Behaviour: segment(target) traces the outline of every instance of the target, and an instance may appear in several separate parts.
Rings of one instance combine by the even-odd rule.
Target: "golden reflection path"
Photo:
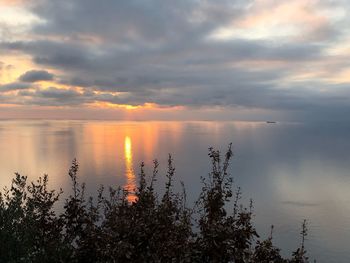
[[[132,144],[131,140],[129,136],[126,136],[124,140],[124,153],[125,157],[126,177],[127,181],[125,187],[125,188],[129,193],[127,198],[129,202],[133,202],[136,198],[135,194],[136,184],[136,179],[135,174],[133,169],[132,158]]]

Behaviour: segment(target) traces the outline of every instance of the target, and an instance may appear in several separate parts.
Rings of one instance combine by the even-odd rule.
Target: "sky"
[[[346,121],[350,120],[350,51],[350,1],[340,0],[172,0],[0,0],[0,118],[25,118],[161,120],[221,120]]]

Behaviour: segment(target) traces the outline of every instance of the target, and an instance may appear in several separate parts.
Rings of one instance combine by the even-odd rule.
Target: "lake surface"
[[[259,233],[266,238],[271,224],[275,225],[274,240],[285,256],[298,246],[300,227],[303,218],[309,220],[309,233],[306,244],[310,259],[317,259],[317,262],[350,262],[350,123],[319,123],[315,124],[293,123],[268,124],[264,122],[115,122],[93,121],[0,121],[0,187],[9,186],[14,172],[18,172],[32,180],[45,173],[49,174],[50,186],[57,188],[62,187],[68,195],[70,188],[67,172],[73,157],[78,159],[80,166],[80,180],[86,182],[88,191],[92,194],[100,184],[117,186],[134,187],[140,162],[145,161],[148,171],[152,171],[152,160],[156,158],[160,161],[160,175],[157,182],[157,188],[162,189],[168,153],[173,155],[177,173],[175,183],[178,190],[181,180],[185,183],[190,203],[195,200],[201,189],[200,176],[206,176],[210,170],[210,164],[207,153],[210,146],[225,151],[229,143],[233,142],[234,157],[231,164],[230,171],[234,178],[235,186],[242,187],[244,204],[248,205],[250,197],[254,200],[255,222]]]

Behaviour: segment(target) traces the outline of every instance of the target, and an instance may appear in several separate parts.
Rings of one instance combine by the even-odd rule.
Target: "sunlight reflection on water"
[[[135,201],[136,197],[134,193],[136,188],[136,179],[133,167],[132,158],[132,144],[131,140],[129,136],[127,136],[126,135],[124,144],[125,164],[125,173],[127,181],[125,185],[125,189],[129,192],[128,197],[128,201],[131,202]]]

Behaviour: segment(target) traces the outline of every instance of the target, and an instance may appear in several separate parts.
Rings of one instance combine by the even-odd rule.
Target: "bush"
[[[252,221],[252,201],[247,209],[239,203],[241,196],[240,188],[234,193],[232,189],[232,178],[228,172],[230,161],[233,155],[230,143],[223,160],[219,151],[209,148],[209,156],[212,168],[208,178],[202,178],[203,188],[194,208],[189,208],[186,204],[186,194],[184,186],[182,193],[173,193],[173,181],[175,173],[172,158],[169,154],[164,195],[159,196],[153,186],[158,174],[158,162],[154,161],[153,175],[148,179],[144,171],[144,163],[141,164],[138,187],[133,194],[122,188],[109,188],[108,194],[102,186],[98,191],[97,199],[85,198],[85,184],[79,184],[77,176],[79,166],[76,160],[73,160],[69,173],[72,183],[72,194],[67,198],[61,214],[56,213],[55,206],[63,191],[47,190],[48,178],[47,174],[34,183],[27,185],[27,178],[16,174],[10,189],[5,189],[0,195],[0,262],[234,262],[239,263],[252,262],[301,262],[308,262],[304,243],[307,232],[306,221],[303,222],[301,234],[302,242],[290,259],[283,259],[279,249],[273,245],[272,233],[266,240],[260,240]],[[227,204],[232,201],[234,208],[232,214],[226,211]],[[134,201],[127,201],[130,194],[135,196]]]

